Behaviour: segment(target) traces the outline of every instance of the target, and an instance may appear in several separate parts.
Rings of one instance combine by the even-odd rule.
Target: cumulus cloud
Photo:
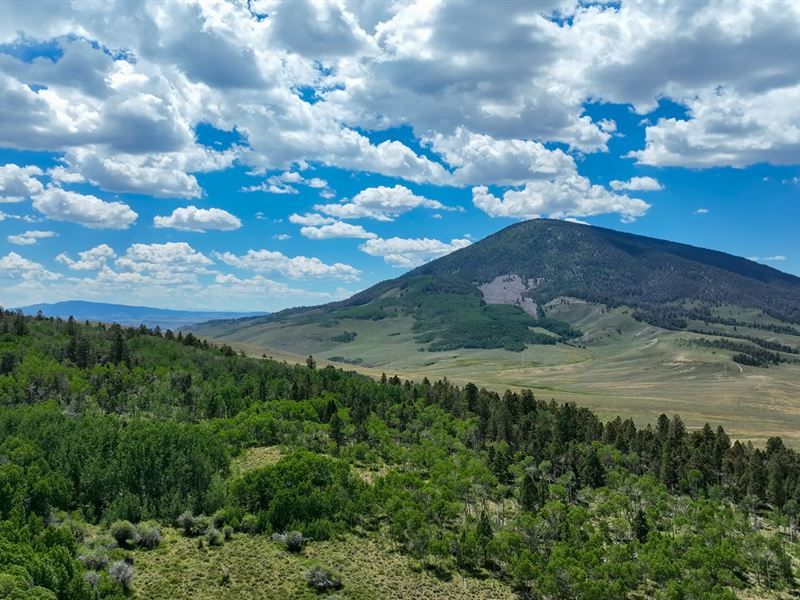
[[[292,223],[305,226],[310,226],[314,227],[333,223],[337,220],[331,217],[326,217],[317,213],[305,213],[304,215],[294,214],[290,215],[289,220]]]
[[[31,230],[20,234],[7,236],[7,241],[12,244],[25,246],[37,244],[38,240],[49,238],[56,237],[58,233],[51,231]]]
[[[0,274],[12,279],[20,279],[27,282],[32,282],[55,281],[61,279],[61,275],[50,271],[40,264],[29,260],[14,252],[10,252],[5,256],[0,258]]]
[[[618,213],[624,222],[629,222],[644,215],[650,207],[649,203],[628,196],[611,193],[602,186],[591,184],[588,179],[576,175],[552,181],[533,181],[526,184],[524,188],[507,190],[500,198],[490,193],[487,187],[481,186],[472,188],[473,204],[492,217],[509,217],[521,219],[536,218],[547,216],[556,218],[573,217],[585,217],[608,213]]]
[[[221,231],[231,231],[241,227],[240,219],[228,212],[219,208],[201,209],[194,206],[175,209],[170,216],[154,216],[154,227],[159,228],[171,228],[184,231],[203,232],[212,230]]]
[[[576,168],[573,158],[560,149],[550,150],[539,142],[519,139],[496,139],[488,135],[474,133],[460,127],[451,135],[435,134],[425,139],[426,143],[446,161],[454,169],[452,182],[457,185],[495,184],[500,185],[519,185],[534,178],[551,178],[558,175],[574,172]]]
[[[209,273],[208,266],[212,265],[213,261],[193,248],[187,242],[169,242],[161,244],[157,243],[149,244],[137,243],[130,246],[124,255],[116,259],[115,264],[118,268],[140,273],[144,272],[168,274],[183,273]]]
[[[401,214],[418,207],[422,207],[440,210],[450,210],[450,208],[436,201],[415,194],[405,186],[397,185],[393,187],[381,186],[363,189],[350,200],[337,204],[317,204],[314,209],[326,214],[339,218],[369,218],[381,221],[391,221]]]
[[[26,166],[22,167],[15,164],[10,163],[0,167],[0,203],[9,203],[20,202],[42,192],[44,188],[43,184],[36,177],[42,176],[43,172],[39,167],[33,166]]]
[[[705,208],[699,208],[695,210],[693,214],[698,215],[704,215],[709,213],[709,209]]]
[[[318,278],[329,278],[349,280],[356,280],[361,272],[353,267],[339,262],[328,264],[315,257],[296,256],[291,258],[277,251],[265,250],[250,250],[244,255],[238,256],[230,252],[214,253],[215,257],[222,262],[231,266],[245,270],[256,272],[276,272],[293,279]]]
[[[663,187],[657,179],[645,175],[644,177],[633,177],[628,181],[614,180],[610,181],[611,188],[618,191],[622,190],[641,191],[659,191],[663,189]]]
[[[108,260],[116,256],[114,250],[106,244],[102,244],[85,251],[79,252],[79,260],[72,260],[66,253],[61,253],[56,258],[57,261],[65,265],[72,270],[99,270],[106,267]]]
[[[438,258],[459,249],[469,246],[471,242],[467,239],[453,239],[449,243],[434,239],[424,238],[413,239],[393,237],[388,239],[377,238],[368,240],[359,247],[362,251],[372,256],[382,257],[386,263],[396,267],[405,268],[418,266],[433,259]]]
[[[301,235],[310,239],[320,240],[334,238],[353,238],[366,239],[377,238],[376,234],[367,231],[360,225],[355,225],[339,221],[334,223],[316,227],[306,226],[301,228]]]
[[[51,220],[73,222],[88,228],[101,229],[126,229],[135,222],[138,216],[128,205],[121,202],[110,202],[104,201],[94,196],[65,190],[55,187],[49,187],[33,198],[33,207]]]
[[[296,186],[306,186],[310,188],[320,190],[319,195],[324,198],[332,197],[334,194],[333,190],[329,187],[327,181],[318,177],[306,178],[298,172],[288,171],[269,177],[267,180],[257,185],[243,187],[240,191],[247,192],[255,192],[259,191],[277,194],[298,194],[299,191]]]

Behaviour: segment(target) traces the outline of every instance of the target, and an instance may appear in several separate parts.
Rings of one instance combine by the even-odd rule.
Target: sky
[[[76,299],[188,309],[271,310],[334,301],[463,247],[520,220],[542,217],[565,219],[726,251],[800,276],[800,2],[512,2],[321,0],[38,2],[0,1],[0,304],[7,307]]]

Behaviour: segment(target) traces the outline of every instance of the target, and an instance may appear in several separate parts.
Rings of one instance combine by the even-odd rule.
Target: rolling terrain
[[[561,221],[537,220],[514,225],[476,244],[366,290],[345,301],[324,306],[289,310],[267,317],[215,321],[195,327],[195,333],[230,343],[255,355],[265,354],[300,360],[307,355],[378,376],[384,371],[416,379],[446,377],[460,383],[471,381],[491,389],[530,387],[542,398],[575,401],[607,416],[631,416],[638,424],[652,423],[661,412],[680,412],[691,427],[719,421],[736,437],[759,440],[778,434],[800,445],[800,324],[800,279],[748,260],[713,251]]]

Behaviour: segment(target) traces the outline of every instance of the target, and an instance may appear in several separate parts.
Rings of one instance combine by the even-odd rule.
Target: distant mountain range
[[[163,329],[179,329],[210,320],[229,319],[267,315],[267,312],[197,311],[164,309],[149,307],[81,301],[65,301],[49,304],[36,304],[18,308],[26,314],[35,314],[40,311],[47,316],[60,317],[65,319],[71,316],[80,321],[85,320],[120,324],[130,326],[136,326],[143,324],[149,327],[159,326]]]

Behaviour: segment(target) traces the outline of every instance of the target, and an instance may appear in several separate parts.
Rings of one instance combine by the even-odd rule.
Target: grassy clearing
[[[238,456],[233,459],[231,463],[231,476],[234,478],[242,475],[250,471],[277,463],[285,455],[280,447],[274,446],[267,446],[265,447],[259,447],[249,448],[245,450]]]
[[[139,599],[251,600],[316,598],[321,597],[307,586],[305,576],[311,567],[318,564],[334,571],[341,577],[343,589],[324,596],[330,598],[374,599],[413,598],[422,600],[443,598],[462,599],[478,598],[499,600],[514,597],[509,588],[491,579],[483,580],[456,576],[450,581],[440,581],[426,571],[415,569],[411,560],[391,549],[391,543],[381,536],[365,538],[349,535],[341,540],[311,543],[300,555],[291,554],[266,536],[238,534],[220,547],[199,549],[197,540],[183,537],[175,529],[166,529],[162,546],[154,550],[134,552],[136,575],[133,597]],[[224,573],[229,574],[229,582],[223,583]]]

